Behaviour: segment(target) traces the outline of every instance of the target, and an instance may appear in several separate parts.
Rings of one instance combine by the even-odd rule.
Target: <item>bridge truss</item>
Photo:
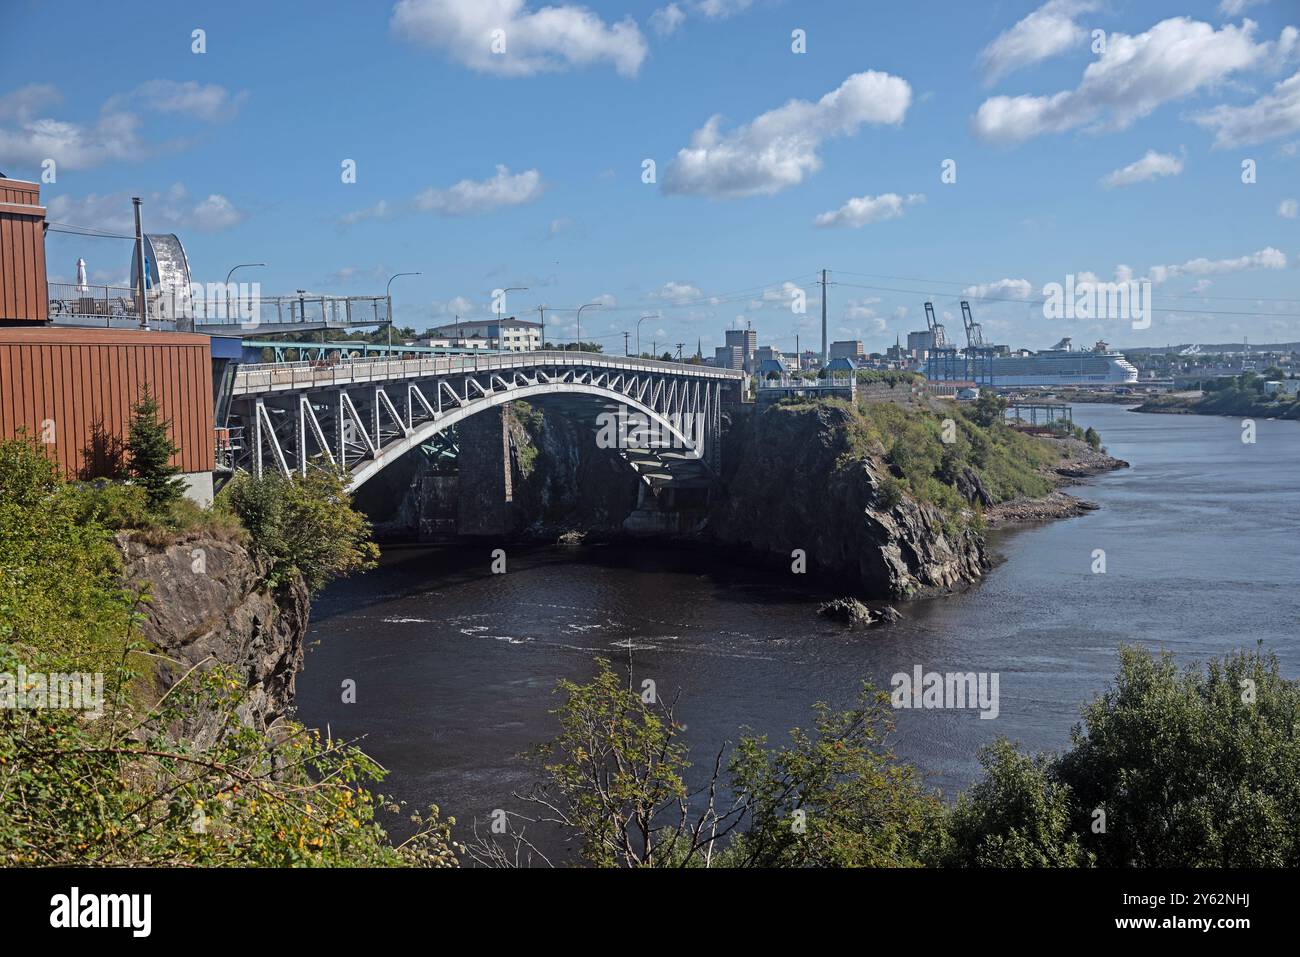
[[[468,357],[363,358],[336,362],[277,363],[240,366],[232,387],[231,424],[242,429],[243,441],[225,452],[227,471],[243,469],[258,475],[271,468],[286,476],[320,467],[344,472],[352,491],[404,454],[477,413],[516,400],[534,401],[572,415],[589,416],[598,438],[621,455],[651,489],[670,484],[678,487],[708,484],[716,479],[720,461],[721,409],[728,391],[745,389],[744,372],[591,353],[537,352]]]

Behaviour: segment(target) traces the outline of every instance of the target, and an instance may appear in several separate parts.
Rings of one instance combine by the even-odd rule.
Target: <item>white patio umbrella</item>
[[[76,280],[77,286],[77,291],[82,293],[89,292],[89,287],[87,279],[86,263],[84,258],[79,258],[77,264]]]

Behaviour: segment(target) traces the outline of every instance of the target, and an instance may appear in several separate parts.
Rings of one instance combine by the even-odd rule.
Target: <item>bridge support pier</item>
[[[458,424],[458,488],[457,533],[463,536],[506,536],[512,532],[512,512],[513,492],[510,468],[509,437],[503,407],[496,407],[469,417]]]

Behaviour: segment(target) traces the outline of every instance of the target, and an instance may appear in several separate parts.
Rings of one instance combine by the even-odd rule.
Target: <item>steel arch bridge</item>
[[[346,474],[352,492],[411,449],[424,444],[470,416],[514,400],[542,400],[563,405],[571,414],[592,413],[593,423],[652,491],[666,485],[677,487],[708,485],[715,480],[720,462],[721,408],[725,402],[739,402],[748,382],[744,371],[581,352],[520,352],[467,357],[433,356],[240,365],[231,386],[230,417],[243,433],[220,454],[225,471],[246,470],[260,476],[270,468],[286,476],[316,467],[331,468]]]

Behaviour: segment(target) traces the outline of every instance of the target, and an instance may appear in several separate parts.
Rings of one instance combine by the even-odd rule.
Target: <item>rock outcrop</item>
[[[744,549],[747,553],[790,567],[800,549],[807,563],[807,574],[846,585],[854,595],[867,599],[893,599],[939,593],[959,588],[979,578],[988,565],[980,534],[951,520],[938,509],[899,493],[886,464],[873,451],[851,447],[849,408],[832,404],[773,406],[732,428],[724,453],[724,493],[711,511],[705,534],[720,545]]]
[[[133,588],[145,588],[149,597],[141,606],[141,632],[161,656],[156,676],[161,694],[197,664],[202,670],[218,663],[231,668],[244,682],[246,698],[239,715],[250,726],[263,730],[288,713],[293,703],[295,677],[303,662],[303,642],[309,616],[309,595],[302,581],[271,591],[265,586],[265,569],[240,543],[205,537],[185,538],[159,548],[120,533],[117,540],[124,556],[126,581]],[[203,746],[211,743],[214,730],[200,713],[184,731],[185,737]]]

